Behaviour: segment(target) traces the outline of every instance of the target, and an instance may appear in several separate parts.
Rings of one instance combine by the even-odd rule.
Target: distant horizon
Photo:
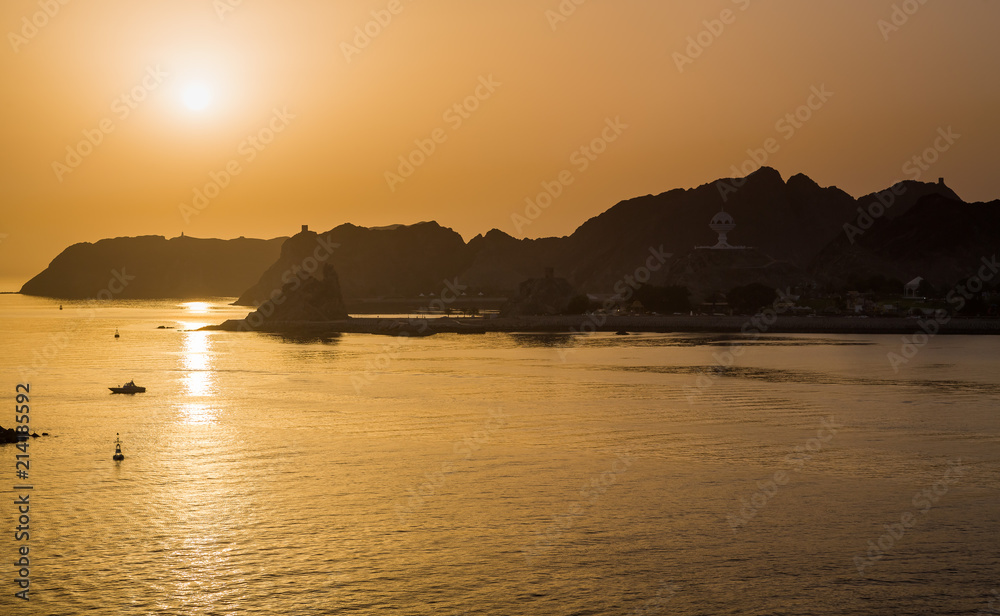
[[[689,191],[727,179],[741,179],[765,169],[771,169],[777,172],[786,184],[791,177],[802,175],[812,178],[804,173],[798,172],[787,175],[778,169],[765,165],[743,176],[724,176],[694,186],[668,188],[659,192],[633,196],[620,199],[600,212],[578,223],[568,232],[561,235],[549,235],[533,237],[518,237],[506,230],[495,227],[467,235],[455,228],[438,220],[427,219],[410,222],[398,222],[375,226],[368,226],[349,221],[344,221],[329,228],[318,228],[309,223],[300,223],[291,226],[294,231],[268,236],[247,236],[243,235],[228,237],[194,235],[183,230],[174,235],[156,232],[103,237],[95,239],[84,239],[72,242],[64,246],[47,260],[45,266],[31,273],[26,272],[20,273],[0,274],[0,292],[17,293],[23,284],[39,273],[66,248],[76,243],[95,243],[102,240],[125,237],[161,236],[168,240],[183,236],[195,239],[235,240],[240,238],[266,240],[292,236],[300,232],[302,224],[307,224],[309,230],[320,233],[325,233],[344,224],[348,224],[371,229],[387,228],[397,226],[409,226],[433,222],[444,228],[453,230],[460,235],[466,244],[478,235],[485,235],[491,231],[498,230],[518,239],[536,240],[571,235],[591,218],[602,214],[620,203],[648,196],[658,196],[674,190],[682,190]],[[900,183],[908,181],[916,181],[930,185],[937,184],[940,178],[945,181],[945,185],[964,200],[962,192],[949,185],[946,177],[927,180],[900,179],[889,185],[858,195],[852,193],[835,184],[825,186],[817,182],[822,188],[835,188],[844,192],[855,199],[887,190]],[[21,280],[16,289],[6,291],[4,285],[8,285],[15,280]],[[988,203],[1000,199],[999,196],[987,201],[966,201],[970,203]]]
[[[470,0],[243,1],[8,0],[0,4],[3,146],[0,150],[0,339],[12,413],[0,422],[0,449],[17,458],[1,514],[17,532],[7,551],[7,603],[25,600],[24,614],[257,611],[275,613],[620,614],[787,613],[975,613],[999,600],[996,521],[1000,490],[1000,153],[1000,0],[672,0]]]
[[[987,201],[1000,195],[1000,178],[993,172],[1000,125],[995,109],[1000,83],[981,77],[1000,73],[1000,42],[991,30],[1000,20],[1000,4],[969,0],[946,3],[852,0],[835,3],[625,0],[613,3],[514,0],[498,5],[448,0],[425,4],[402,0],[328,4],[293,0],[277,5],[215,2],[173,3],[155,8],[114,2],[56,3],[47,15],[36,0],[17,0],[0,5],[0,20],[8,33],[0,67],[14,87],[0,94],[10,126],[0,160],[5,209],[0,226],[0,278],[38,272],[65,245],[110,237],[151,234],[205,237],[265,237],[289,233],[285,221],[329,229],[345,221],[369,228],[429,219],[442,222],[467,239],[493,227],[519,238],[560,237],[621,200],[703,183],[760,165],[795,171],[856,196],[880,190],[901,179],[935,180],[943,176],[967,202]],[[546,191],[554,197],[544,214],[520,226],[515,217]]]

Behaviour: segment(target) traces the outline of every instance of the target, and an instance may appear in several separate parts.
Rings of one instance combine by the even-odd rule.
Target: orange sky
[[[0,151],[0,278],[8,289],[36,273],[70,243],[124,235],[272,236],[293,234],[303,223],[321,231],[345,222],[373,226],[434,219],[468,237],[495,227],[522,238],[566,234],[621,199],[704,183],[727,175],[772,138],[766,162],[788,176],[800,172],[859,196],[916,174],[911,158],[939,145],[920,180],[944,177],[967,201],[1000,198],[997,146],[1000,141],[1000,2],[981,0],[918,1],[676,0],[460,0],[386,0],[343,2],[312,0],[6,0],[0,5],[3,139]],[[545,182],[559,195],[547,210],[530,222],[512,220]],[[194,203],[195,191],[214,181],[210,201]],[[778,121],[798,109],[804,121]],[[400,168],[400,156],[413,158],[413,169]],[[949,126],[959,138],[937,139]],[[688,36],[709,46],[693,48]]]

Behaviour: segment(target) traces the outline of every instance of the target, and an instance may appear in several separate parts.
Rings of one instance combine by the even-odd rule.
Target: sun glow
[[[198,83],[191,83],[184,88],[182,94],[182,99],[185,106],[189,109],[195,111],[201,111],[207,108],[211,103],[213,99],[212,93],[205,85]]]
[[[210,305],[206,302],[187,302],[181,305],[188,311],[193,314],[208,314]]]
[[[208,332],[185,331],[183,335],[183,348],[180,358],[180,368],[184,373],[183,382],[186,398],[196,398],[184,400],[181,407],[187,423],[201,424],[214,423],[215,411],[208,401],[197,399],[211,396],[215,391],[215,381],[212,360],[211,336]]]

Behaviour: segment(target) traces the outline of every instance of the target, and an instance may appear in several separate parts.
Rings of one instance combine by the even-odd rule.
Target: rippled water
[[[0,614],[224,614],[973,614],[984,609],[1000,584],[1000,358],[1000,337],[937,337],[894,373],[885,355],[901,347],[894,336],[769,336],[757,341],[713,335],[444,335],[410,340],[350,334],[323,340],[187,330],[247,312],[222,303],[121,302],[90,312],[86,304],[0,295],[0,369],[11,404],[16,382],[31,382],[33,430],[51,434],[31,441],[30,602],[15,600],[14,447],[0,447],[3,533],[0,555]],[[149,392],[134,396],[111,395],[106,388],[133,378]],[[855,561],[881,540],[885,550],[876,561]],[[125,461],[111,462],[116,432],[124,441]],[[0,426],[13,424],[12,403]]]

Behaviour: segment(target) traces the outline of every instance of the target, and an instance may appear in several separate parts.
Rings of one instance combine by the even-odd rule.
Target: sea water
[[[0,614],[445,614],[564,615],[685,614],[973,614],[994,608],[1000,582],[1000,338],[936,336],[908,348],[900,336],[649,334],[630,335],[500,334],[396,338],[361,334],[308,338],[256,333],[202,332],[197,328],[247,314],[222,300],[91,303],[0,295],[0,372],[7,401],[0,425],[15,426],[15,387],[30,383],[30,429],[48,435],[29,440],[29,477],[16,478],[17,448],[0,446]],[[16,539],[18,496],[30,493],[29,538]],[[147,392],[114,396],[108,388],[133,379]],[[21,547],[29,548],[28,577],[16,564]],[[116,434],[122,439],[125,461],[112,462]],[[28,579],[28,602],[16,597],[18,579]]]

